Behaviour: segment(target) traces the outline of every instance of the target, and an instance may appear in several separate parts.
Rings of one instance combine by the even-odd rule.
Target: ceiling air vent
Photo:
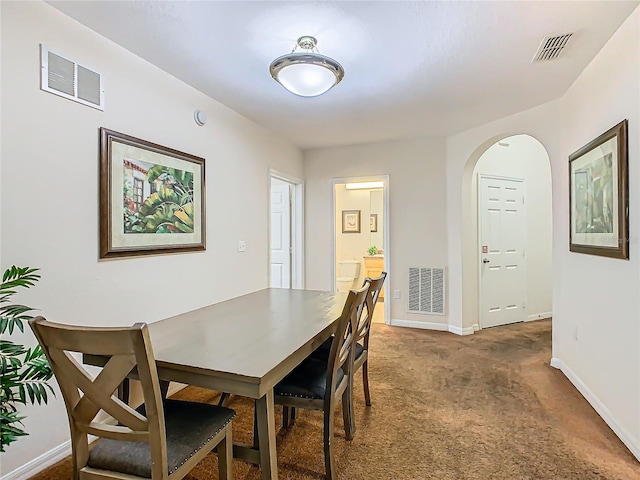
[[[574,33],[564,33],[566,34],[551,35],[544,38],[541,43],[532,61],[533,62],[539,62],[557,59],[560,54],[566,47],[573,34]]]
[[[51,51],[41,44],[41,89],[74,101],[104,111],[104,90],[102,84],[102,78],[100,74],[65,57]]]

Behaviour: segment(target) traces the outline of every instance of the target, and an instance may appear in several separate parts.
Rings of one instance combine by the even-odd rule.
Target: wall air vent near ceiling
[[[445,272],[444,268],[409,267],[408,311],[412,313],[444,315],[445,289]]]
[[[98,73],[71,60],[51,51],[41,44],[41,89],[74,101],[104,111],[104,91],[102,83],[102,76]]]
[[[563,33],[565,34],[552,35],[545,37],[542,41],[532,61],[533,62],[539,62],[557,59],[559,55],[563,52],[572,36],[573,36],[573,33]]]

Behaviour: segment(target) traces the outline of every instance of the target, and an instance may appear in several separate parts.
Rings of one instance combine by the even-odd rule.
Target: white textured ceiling
[[[313,2],[231,1],[90,1],[53,1],[49,3],[99,33],[238,112],[304,148],[363,143],[402,138],[449,135],[560,97],[639,3],[635,1],[335,1]],[[345,80],[321,97],[302,98],[289,93],[271,78],[267,69],[273,59],[292,50],[296,39],[304,34],[317,37],[319,52],[337,59],[345,69]],[[574,36],[559,60],[545,63],[530,63],[544,35],[573,32]]]

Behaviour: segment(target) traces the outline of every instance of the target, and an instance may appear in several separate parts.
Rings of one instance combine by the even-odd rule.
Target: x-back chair
[[[366,308],[360,317],[356,337],[356,341],[354,363],[354,372],[362,367],[365,402],[367,406],[371,406],[368,372],[368,363],[369,341],[371,325],[375,308],[382,288],[388,272],[382,272],[380,276],[376,278],[366,278],[364,282],[369,282],[369,288],[366,301]]]
[[[48,359],[62,392],[67,410],[71,434],[73,470],[73,480],[136,479],[145,478],[155,480],[181,479],[215,447],[218,455],[219,479],[232,480],[232,418],[236,415],[232,409],[212,405],[167,399],[163,400],[147,325],[142,323],[120,328],[86,327],[58,324],[37,316],[29,322]],[[114,395],[119,386],[132,373],[141,381],[144,404],[135,410]],[[75,357],[73,353],[105,356],[109,359],[99,375],[95,379]],[[98,422],[96,418],[103,411],[113,418],[116,424]],[[89,447],[88,435],[100,437]]]
[[[363,284],[369,286],[364,310],[359,318],[357,332],[355,338],[356,343],[354,353],[354,372],[362,367],[363,373],[363,381],[365,400],[366,406],[371,406],[371,402],[368,375],[368,363],[369,341],[371,325],[375,308],[382,288],[388,272],[382,272],[381,276],[374,278],[366,277]],[[312,355],[318,358],[324,358],[328,355],[331,344],[331,340],[329,340],[316,349]]]
[[[335,470],[333,456],[333,414],[338,403],[342,399],[343,418],[346,438],[350,441],[353,437],[351,428],[352,422],[350,392],[352,383],[354,338],[361,312],[365,304],[368,287],[366,284],[361,290],[350,290],[341,315],[337,323],[335,334],[331,338],[331,345],[328,356],[321,360],[310,355],[279,383],[274,387],[275,403],[283,406],[283,418],[286,427],[288,423],[288,411],[290,407],[324,411],[324,426],[323,430],[324,446],[325,472],[328,479],[335,479]]]

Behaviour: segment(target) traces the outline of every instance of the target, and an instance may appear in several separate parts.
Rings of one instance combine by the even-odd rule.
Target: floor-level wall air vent
[[[569,41],[573,35],[573,33],[563,33],[565,34],[550,35],[545,37],[542,41],[532,61],[533,62],[539,62],[557,59],[560,54],[564,51]]]
[[[408,312],[413,313],[443,315],[445,314],[445,268],[417,267],[409,267]]]
[[[61,55],[53,52],[41,44],[41,89],[74,101],[104,111],[104,91],[100,74]]]

